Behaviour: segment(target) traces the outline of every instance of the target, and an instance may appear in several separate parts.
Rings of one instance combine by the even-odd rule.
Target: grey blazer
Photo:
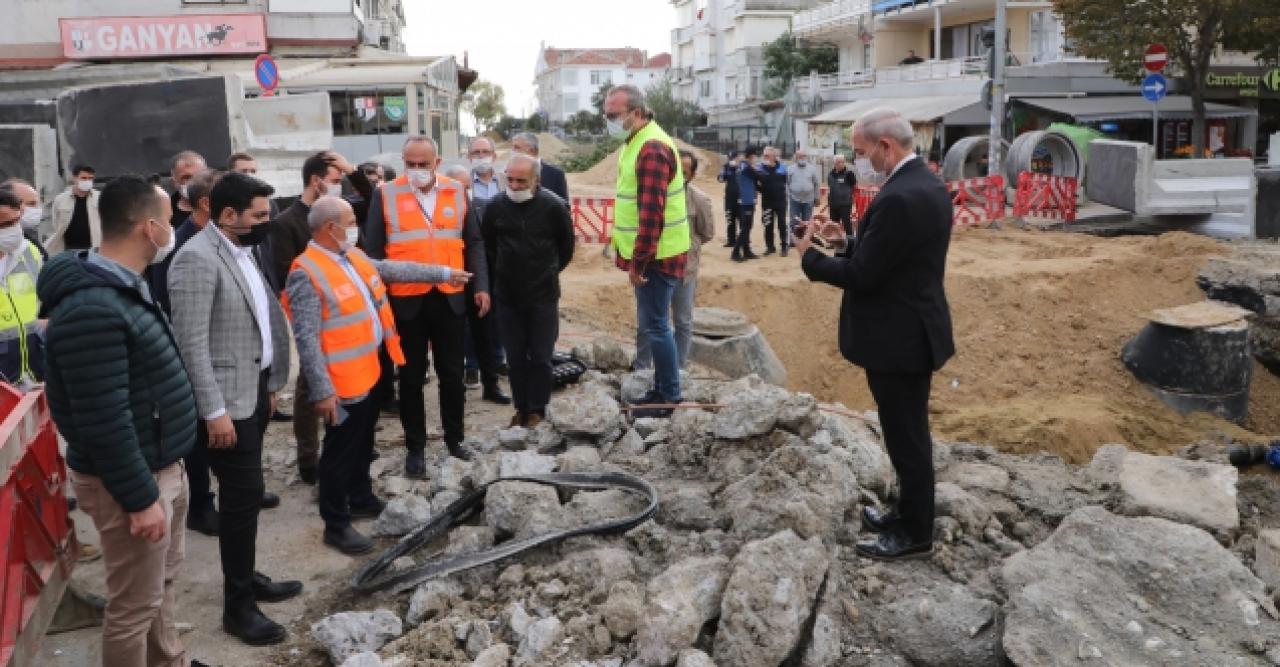
[[[217,226],[210,224],[184,244],[170,266],[168,276],[173,325],[181,355],[192,381],[200,418],[224,408],[233,420],[247,419],[255,415],[262,346],[261,331],[253,305],[252,294]],[[264,275],[268,298],[273,355],[267,390],[275,393],[286,385],[290,369],[290,335],[283,311]]]

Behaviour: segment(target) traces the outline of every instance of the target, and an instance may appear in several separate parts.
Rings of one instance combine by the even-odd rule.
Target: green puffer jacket
[[[195,446],[197,418],[193,392],[168,323],[159,307],[146,301],[139,291],[108,271],[87,261],[87,252],[65,252],[49,261],[39,275],[36,288],[48,323],[46,351],[46,387],[53,420],[68,444],[67,459],[70,469],[100,478],[108,491],[129,513],[146,509],[160,497],[153,473],[181,459]]]

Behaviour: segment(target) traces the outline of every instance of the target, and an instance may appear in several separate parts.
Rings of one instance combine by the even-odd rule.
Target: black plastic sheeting
[[[113,84],[72,90],[58,96],[57,119],[61,130],[64,167],[81,162],[93,165],[100,179],[128,173],[147,174],[169,172],[171,157],[182,150],[195,150],[216,165],[232,152],[226,86],[221,76],[153,82]]]
[[[34,167],[35,136],[32,128],[0,128],[0,182],[12,178],[20,178],[29,182],[36,182],[36,177]]]
[[[1148,324],[1136,337],[1124,346],[1122,358],[1126,366],[1137,378],[1145,383],[1168,391],[1210,395],[1235,394],[1247,390],[1252,377],[1253,361],[1249,351],[1247,327],[1182,328],[1153,322]]]

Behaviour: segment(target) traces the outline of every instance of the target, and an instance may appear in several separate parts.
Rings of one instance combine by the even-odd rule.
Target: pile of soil
[[[592,192],[600,190],[611,190],[615,187],[617,178],[617,163],[622,151],[620,147],[589,170],[573,175],[571,182],[571,191],[578,186]],[[693,146],[679,139],[674,139],[680,150],[688,150],[698,157],[699,165],[698,173],[693,182],[705,190],[709,186],[717,185],[716,177],[723,163],[722,157]]]
[[[537,134],[539,145],[539,153],[542,158],[552,162],[556,162],[566,155],[572,152],[571,148],[556,136],[546,132]]]
[[[1259,365],[1255,369],[1249,414],[1243,428],[1209,415],[1181,415],[1163,405],[1129,374],[1118,357],[1123,344],[1140,330],[1151,310],[1196,302],[1204,298],[1193,279],[1208,258],[1228,253],[1227,244],[1185,233],[1106,239],[1086,235],[1035,231],[969,229],[956,232],[949,256],[947,286],[959,352],[934,379],[931,427],[941,437],[993,445],[1012,454],[1047,450],[1075,463],[1084,463],[1103,444],[1121,443],[1139,451],[1170,453],[1204,438],[1262,441],[1280,432],[1280,380]],[[720,240],[704,246],[697,305],[726,307],[743,312],[759,326],[789,371],[789,388],[860,409],[875,409],[861,370],[845,362],[838,352],[836,335],[840,293],[833,288],[809,283],[800,271],[798,258],[774,256],[740,265],[730,262]],[[624,274],[598,253],[583,249],[564,275],[563,308],[572,319],[630,339],[634,334],[634,300]],[[713,182],[704,187],[716,202],[722,201],[722,187]]]

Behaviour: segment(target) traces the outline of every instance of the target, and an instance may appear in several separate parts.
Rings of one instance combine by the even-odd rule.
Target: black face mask
[[[252,225],[247,232],[235,232],[238,243],[242,246],[247,247],[257,246],[266,241],[269,235],[269,227],[270,221]]]

